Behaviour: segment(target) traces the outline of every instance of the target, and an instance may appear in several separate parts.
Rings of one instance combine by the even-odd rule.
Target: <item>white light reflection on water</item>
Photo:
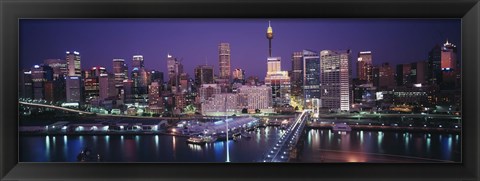
[[[50,156],[50,142],[48,134],[45,138],[45,143],[46,147],[45,151],[46,149],[45,155],[46,153],[46,158],[49,158]]]

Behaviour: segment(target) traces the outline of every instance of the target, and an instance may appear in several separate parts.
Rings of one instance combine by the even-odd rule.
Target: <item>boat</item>
[[[245,132],[241,134],[242,138],[251,138],[251,136]]]
[[[188,138],[186,142],[188,143],[186,144],[192,144],[203,145],[207,142],[204,140],[202,139],[204,138],[198,137],[192,137]]]
[[[335,124],[332,128],[333,131],[340,131],[349,132],[351,131],[351,127],[345,123],[340,123],[342,124]]]
[[[217,141],[217,137],[213,136],[206,136],[202,137],[202,140],[206,142],[207,143],[212,143],[216,141]]]

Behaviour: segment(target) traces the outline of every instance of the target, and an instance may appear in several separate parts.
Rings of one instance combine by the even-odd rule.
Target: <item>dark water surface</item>
[[[61,135],[55,136],[32,136],[20,135],[19,152],[19,162],[76,162],[76,156],[84,147],[88,147],[95,154],[100,154],[103,162],[226,162],[226,145],[225,141],[208,144],[204,146],[192,145],[186,143],[187,138],[164,135],[103,135],[65,136]],[[313,130],[307,132],[300,161],[307,162],[398,162],[461,161],[461,135],[455,134],[411,133],[371,131],[354,131],[347,133],[334,133],[328,130]],[[283,133],[281,129],[273,127],[267,127],[251,133],[252,139],[243,138],[238,141],[229,141],[230,158],[231,162],[258,162],[262,160],[265,152],[277,139]]]

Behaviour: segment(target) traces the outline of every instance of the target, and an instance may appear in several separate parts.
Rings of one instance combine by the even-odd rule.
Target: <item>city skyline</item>
[[[20,68],[30,68],[34,65],[42,63],[46,59],[65,59],[65,51],[79,51],[82,57],[82,71],[97,66],[104,66],[109,72],[113,72],[112,59],[125,59],[130,71],[132,71],[132,55],[143,55],[145,67],[166,73],[167,63],[167,53],[177,57],[185,66],[185,72],[192,76],[196,66],[207,64],[213,66],[215,75],[219,76],[218,57],[218,43],[230,43],[231,51],[231,71],[239,68],[245,70],[245,77],[257,76],[262,80],[267,69],[268,41],[265,37],[265,31],[269,24],[268,19],[237,19],[233,20],[217,19],[160,19],[156,20],[20,20]],[[361,51],[372,51],[373,65],[379,65],[387,61],[393,65],[427,60],[428,56],[427,52],[437,44],[442,44],[447,39],[457,45],[460,53],[460,20],[421,20],[395,19],[391,20],[377,19],[342,19],[338,20],[324,19],[309,19],[305,20],[283,19],[270,19],[276,37],[272,41],[272,56],[281,57],[283,64],[281,70],[291,70],[291,60],[293,52],[300,51],[305,49],[319,52],[323,50],[342,50],[350,49],[354,55]],[[351,61],[356,68],[355,56],[351,56]],[[340,35],[345,35],[345,41],[332,41],[336,39],[344,40]],[[353,78],[358,74],[353,68]],[[458,60],[462,60],[459,53]],[[76,41],[67,41],[72,38]],[[125,26],[131,24],[137,26]],[[325,32],[328,36],[322,36]],[[136,32],[137,28],[142,31]]]

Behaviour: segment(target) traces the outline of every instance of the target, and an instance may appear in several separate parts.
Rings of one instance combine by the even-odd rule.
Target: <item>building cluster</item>
[[[247,78],[242,68],[231,69],[230,44],[222,42],[218,45],[219,69],[217,75],[212,65],[198,65],[194,70],[194,78],[184,71],[182,61],[170,54],[166,55],[167,75],[164,79],[164,72],[144,67],[144,57],[140,55],[132,55],[130,70],[125,59],[113,58],[110,71],[100,66],[82,69],[80,52],[67,50],[65,59],[47,59],[43,63],[22,71],[20,77],[20,99],[44,100],[56,105],[80,107],[93,111],[109,111],[115,113],[136,115],[145,113],[169,116],[182,114],[187,112],[200,113],[204,115],[213,115],[236,114],[248,112],[275,112],[276,108],[301,109],[313,109],[316,113],[324,111],[335,112],[361,110],[387,110],[400,106],[415,106],[423,109],[437,105],[447,106],[449,110],[460,109],[460,64],[456,59],[456,46],[448,41],[442,46],[437,45],[428,53],[428,60],[393,66],[387,62],[375,65],[372,51],[362,51],[357,54],[357,78],[352,77],[351,50],[323,50],[319,51],[305,50],[292,53],[291,61],[292,65],[289,71],[281,70],[281,57],[272,56],[272,48],[273,30],[269,23],[266,34],[269,44],[265,80],[261,83],[258,77],[251,76]]]

